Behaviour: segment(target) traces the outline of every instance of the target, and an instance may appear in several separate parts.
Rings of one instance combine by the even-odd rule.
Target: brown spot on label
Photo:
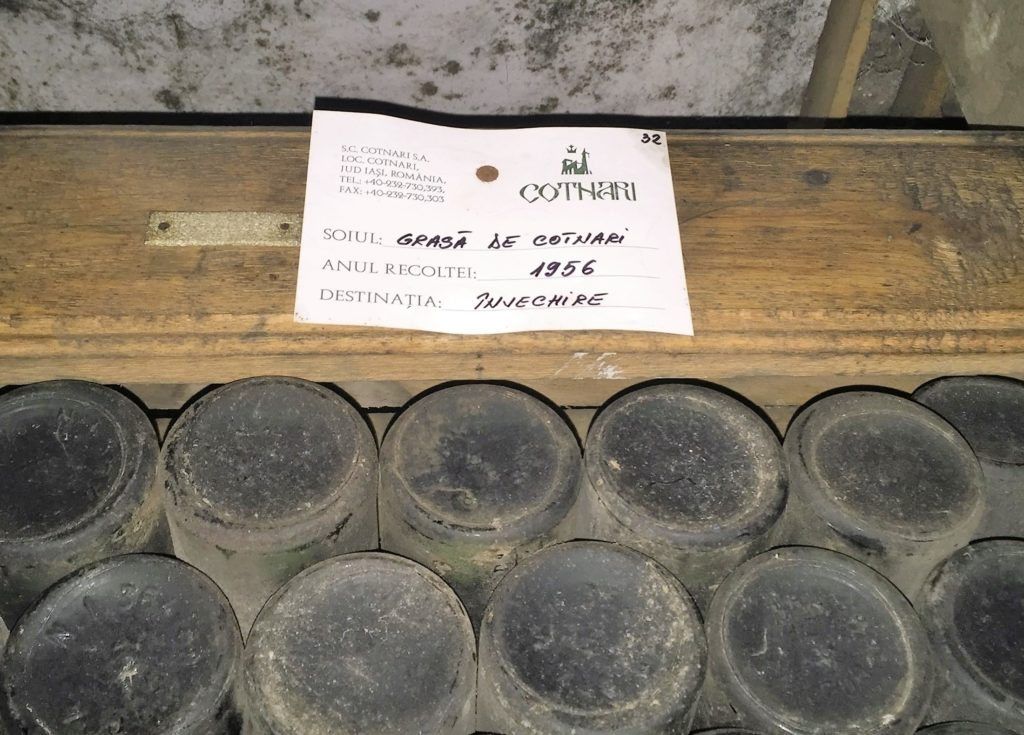
[[[493,182],[498,178],[499,172],[496,167],[489,165],[480,166],[476,171],[476,175],[478,179],[484,182]]]

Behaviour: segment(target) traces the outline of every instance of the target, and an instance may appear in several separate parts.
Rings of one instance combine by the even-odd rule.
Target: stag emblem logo
[[[591,174],[588,159],[588,152],[585,148],[581,153],[579,159],[569,157],[563,158],[561,174],[565,175],[584,175]],[[572,155],[576,154],[576,147],[571,145],[567,147],[566,152]]]

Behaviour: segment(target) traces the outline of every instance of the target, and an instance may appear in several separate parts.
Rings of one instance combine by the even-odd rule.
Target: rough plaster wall
[[[354,0],[346,3],[323,0],[0,0],[0,110],[122,111],[307,112],[316,95],[375,99],[449,111],[482,113],[587,112],[689,115],[797,115],[829,0],[497,0]]]

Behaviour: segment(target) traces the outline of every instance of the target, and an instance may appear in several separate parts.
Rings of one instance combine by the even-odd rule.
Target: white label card
[[[401,328],[463,334],[485,334],[541,330],[633,330],[689,335],[693,334],[665,133],[656,131],[614,128],[563,127],[493,130],[448,128],[376,114],[315,111],[313,118],[295,312],[297,322]]]

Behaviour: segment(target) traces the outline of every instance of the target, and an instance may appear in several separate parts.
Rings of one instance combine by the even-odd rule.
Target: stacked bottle
[[[978,457],[985,481],[985,511],[974,538],[1005,537],[1024,538],[1024,382],[1000,377],[978,376],[942,378],[925,384],[914,393],[915,400],[937,412],[962,434]]]
[[[160,456],[160,481],[165,490],[175,553],[211,576],[225,591],[246,634],[263,604],[279,587],[303,568],[336,554],[377,548],[376,486],[378,478],[376,445],[366,421],[351,404],[324,386],[292,378],[270,377],[243,380],[218,388],[195,401],[172,426]]]
[[[696,385],[678,383],[650,386],[628,392],[610,403],[600,413],[588,433],[585,455],[586,474],[583,492],[585,536],[625,544],[657,559],[682,581],[703,609],[720,581],[741,562],[771,545],[773,527],[785,505],[788,483],[780,442],[770,427],[750,408],[723,392]]]
[[[255,378],[223,386],[198,398],[176,421],[160,454],[151,423],[135,403],[116,390],[64,380],[8,391],[0,401],[0,732],[142,732],[157,735],[305,735],[309,733],[558,735],[583,732],[651,734],[1007,735],[1024,731],[1024,543],[1021,534],[1024,392],[1015,380],[953,377],[924,385],[911,400],[883,392],[851,391],[820,397],[796,415],[782,444],[755,409],[721,389],[680,382],[644,386],[619,395],[598,412],[581,458],[578,440],[559,411],[525,390],[485,383],[450,386],[417,398],[393,423],[383,442],[379,474],[374,438],[360,411],[331,388],[290,378]],[[170,550],[171,534],[178,559],[137,552]]]
[[[908,597],[913,597],[934,565],[971,540],[983,513],[983,479],[977,459],[960,434],[937,414],[905,398],[880,392],[856,391],[830,395],[813,402],[794,418],[783,442],[793,483],[788,506],[780,524],[780,539],[787,543],[832,549],[859,559],[884,575]]]
[[[573,510],[577,496],[581,462],[579,445],[568,423],[549,406],[524,391],[493,384],[470,384],[448,387],[419,398],[397,417],[384,438],[381,452],[380,525],[382,548],[418,561],[435,571],[456,590],[477,627],[484,608],[500,578],[525,555],[575,534]]]
[[[512,735],[553,735],[586,732],[625,732],[645,735],[689,732],[705,670],[706,645],[699,614],[684,586],[657,562],[621,545],[577,540],[540,551],[520,563],[498,586],[485,613],[480,636],[480,664],[477,715],[479,728]]]
[[[89,735],[100,733],[146,733],[150,735],[238,735],[243,720],[238,688],[241,678],[242,640],[235,618],[223,593],[208,578],[182,562],[163,556],[136,554],[111,558],[81,569],[59,582],[23,615],[11,633],[3,663],[0,707],[14,732]]]
[[[15,389],[0,397],[0,569],[0,616],[10,628],[36,597],[57,580],[83,566],[112,555],[136,551],[170,552],[160,493],[154,482],[158,449],[155,430],[146,415],[131,399],[109,388],[79,381],[53,381]]]
[[[833,735],[910,735],[924,720],[932,692],[932,666],[926,634],[909,602],[887,580],[863,564],[833,551],[803,547],[770,550],[743,564],[728,577],[714,597],[706,621],[710,657],[709,674],[701,702],[700,723],[706,726],[729,725],[772,733],[829,733]]]
[[[1024,726],[1024,642],[1024,540],[997,539],[977,542],[956,552],[932,572],[916,604],[928,629],[940,672],[937,689],[929,716],[930,723],[957,720],[982,722],[1017,730]]]
[[[473,707],[476,682],[475,642],[470,622],[461,602],[446,584],[428,569],[400,557],[378,553],[342,555],[310,567],[293,578],[274,595],[258,617],[246,645],[246,684],[250,706],[251,735],[291,735],[295,733],[330,733],[334,735],[425,733],[440,735],[466,735],[473,731]]]

